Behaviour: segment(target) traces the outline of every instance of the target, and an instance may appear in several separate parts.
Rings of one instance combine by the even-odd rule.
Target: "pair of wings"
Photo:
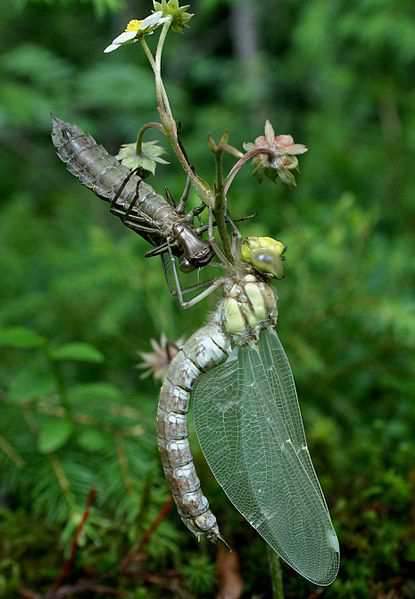
[[[204,455],[215,477],[232,503],[273,549],[296,571],[315,584],[328,585],[335,579],[339,565],[339,546],[324,497],[308,451],[295,385],[289,363],[276,331],[271,330],[262,331],[258,345],[251,348],[236,348],[225,363],[200,377],[193,395],[193,411],[197,435]]]

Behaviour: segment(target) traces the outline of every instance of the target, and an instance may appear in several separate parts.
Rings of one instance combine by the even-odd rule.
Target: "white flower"
[[[139,37],[153,33],[155,29],[171,18],[167,17],[163,17],[162,11],[158,11],[153,13],[144,19],[140,20],[134,19],[129,22],[124,32],[117,36],[110,45],[105,48],[104,53],[108,53],[117,49],[122,45],[131,42],[135,42]]]

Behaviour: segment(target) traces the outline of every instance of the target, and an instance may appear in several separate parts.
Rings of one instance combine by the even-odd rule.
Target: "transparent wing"
[[[328,585],[336,578],[339,562],[339,546],[326,504],[307,448],[299,405],[291,369],[276,332],[272,330],[262,332],[258,346],[250,349],[237,348],[224,364],[201,376],[194,392],[193,410],[197,435],[205,457],[214,475],[233,504],[274,550],[301,575],[318,585]]]

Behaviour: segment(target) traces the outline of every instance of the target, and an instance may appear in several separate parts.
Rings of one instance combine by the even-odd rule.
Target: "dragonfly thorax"
[[[277,318],[277,304],[275,294],[268,283],[251,274],[247,274],[240,279],[231,278],[224,284],[224,298],[219,306],[220,316],[225,332],[232,336],[232,341],[238,345],[247,345],[257,341],[259,334],[262,329],[275,326]]]

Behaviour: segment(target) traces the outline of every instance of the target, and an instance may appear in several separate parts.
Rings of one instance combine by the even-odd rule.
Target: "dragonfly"
[[[205,458],[214,476],[234,506],[275,552],[297,572],[315,584],[325,586],[335,579],[339,565],[339,545],[326,502],[312,463],[306,440],[294,379],[287,357],[275,329],[278,314],[277,297],[270,284],[272,279],[282,279],[285,245],[271,238],[249,237],[242,241],[235,238],[232,244],[233,263],[222,258],[225,274],[192,301],[197,301],[221,286],[222,296],[206,325],[192,334],[171,362],[162,385],[157,414],[158,446],[165,475],[183,522],[198,539],[205,537],[213,541],[222,540],[217,521],[201,488],[192,457],[188,437],[187,418],[191,401],[196,433]]]
[[[91,190],[100,198],[111,203],[111,212],[119,217],[125,225],[136,232],[155,248],[145,253],[146,258],[161,255],[165,274],[170,290],[172,291],[172,276],[170,272],[170,258],[172,254],[178,259],[180,271],[187,272],[206,266],[211,260],[214,254],[209,242],[201,237],[208,227],[204,224],[196,228],[194,221],[206,207],[205,203],[185,213],[185,208],[190,186],[189,180],[176,207],[170,194],[167,194],[168,200],[156,193],[152,187],[143,181],[136,171],[131,171],[124,166],[90,135],[77,126],[52,115],[52,140],[59,157],[65,164],[70,173],[77,177],[82,184]]]

